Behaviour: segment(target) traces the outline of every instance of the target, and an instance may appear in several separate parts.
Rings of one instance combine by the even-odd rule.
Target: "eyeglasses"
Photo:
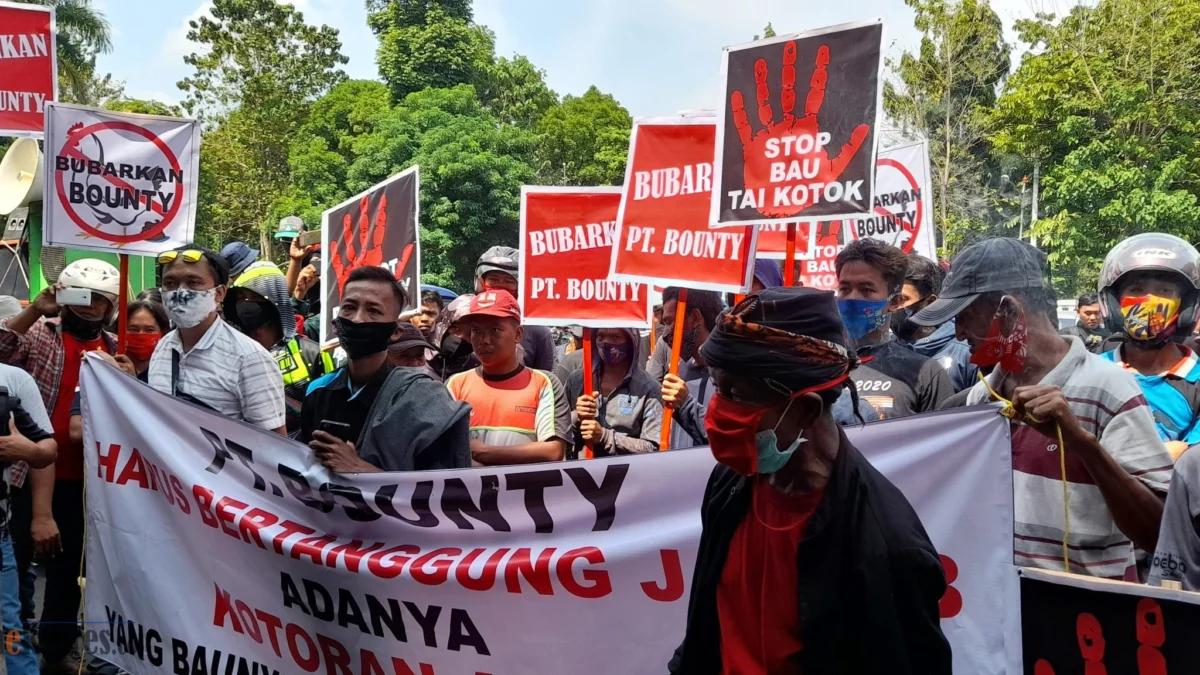
[[[199,262],[204,256],[204,252],[199,250],[191,249],[180,251],[170,251],[160,254],[157,259],[157,263],[165,265],[171,263],[181,256],[185,262],[192,263]]]

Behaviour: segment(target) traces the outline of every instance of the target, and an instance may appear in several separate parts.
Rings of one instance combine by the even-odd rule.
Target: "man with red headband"
[[[833,294],[806,288],[773,288],[753,295],[722,316],[699,352],[712,370],[717,389],[707,408],[706,430],[717,465],[709,480],[702,508],[703,529],[692,585],[685,637],[670,664],[670,672],[682,675],[733,673],[829,673],[938,675],[951,673],[951,650],[940,628],[938,601],[947,587],[938,555],[910,504],[850,443],[830,411],[859,360],[848,343]]]

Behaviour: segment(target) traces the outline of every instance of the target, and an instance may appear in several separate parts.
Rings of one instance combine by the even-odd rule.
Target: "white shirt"
[[[189,352],[184,353],[178,329],[172,330],[160,340],[151,358],[148,373],[149,384],[157,391],[171,395],[177,392],[190,395],[228,417],[250,423],[268,430],[285,426],[284,388],[280,368],[271,354],[258,343],[218,318]],[[172,386],[172,360],[175,353],[179,354],[179,381]]]

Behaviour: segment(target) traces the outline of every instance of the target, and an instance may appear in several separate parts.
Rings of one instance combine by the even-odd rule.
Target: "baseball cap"
[[[304,223],[298,216],[287,216],[280,220],[278,229],[274,236],[275,240],[288,239],[286,240],[294,239],[304,228]]]
[[[438,349],[425,339],[423,335],[417,327],[411,324],[400,324],[401,332],[399,336],[391,341],[388,346],[388,350],[394,352],[403,352],[413,348],[420,347],[437,351],[435,350]]]
[[[520,310],[517,302],[511,294],[504,290],[489,290],[477,294],[472,298],[467,316],[492,316],[502,318],[509,318],[520,321],[521,317]]]
[[[1021,240],[1010,238],[992,238],[968,247],[954,258],[937,300],[911,317],[911,321],[920,326],[930,327],[942,325],[955,317],[983,293],[1045,287],[1046,254]]]

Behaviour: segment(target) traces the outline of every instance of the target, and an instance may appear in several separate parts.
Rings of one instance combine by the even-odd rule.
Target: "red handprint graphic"
[[[939,617],[943,619],[953,617],[959,614],[963,607],[963,599],[960,591],[952,585],[958,579],[958,567],[953,559],[945,555],[938,555],[942,564],[947,585],[945,592],[939,601]]]
[[[330,263],[338,283],[339,297],[343,291],[346,281],[353,270],[365,266],[381,266],[384,262],[384,251],[383,247],[387,232],[387,194],[380,196],[374,219],[369,216],[369,195],[360,198],[357,228],[350,213],[343,216],[341,241],[331,235]],[[394,272],[396,278],[401,279],[414,250],[416,243],[409,243],[403,250]]]
[[[824,102],[830,51],[827,45],[819,47],[802,118],[794,116],[797,47],[794,40],[784,44],[780,99],[783,111],[782,121],[776,123],[767,82],[768,68],[764,59],[757,60],[754,69],[759,122],[765,128],[754,134],[745,108],[742,91],[735,91],[730,95],[733,117],[743,148],[743,181],[746,193],[762,193],[762,203],[754,203],[759,212],[770,217],[793,217],[821,201],[841,201],[860,190],[862,181],[838,182],[839,178],[864,143],[870,131],[870,124],[860,124],[836,157],[830,159],[826,150],[831,135],[820,131],[818,115]]]
[[[1139,646],[1137,651],[1138,675],[1167,675],[1167,666],[1165,658],[1160,650],[1166,637],[1161,607],[1153,598],[1142,598],[1137,605],[1136,616],[1136,636]],[[1102,627],[1097,618],[1089,613],[1080,613],[1076,621],[1076,632],[1081,656],[1084,660],[1084,675],[1108,675],[1104,660],[1106,645]],[[1056,675],[1053,666],[1044,659],[1039,659],[1034,666],[1034,675]]]

